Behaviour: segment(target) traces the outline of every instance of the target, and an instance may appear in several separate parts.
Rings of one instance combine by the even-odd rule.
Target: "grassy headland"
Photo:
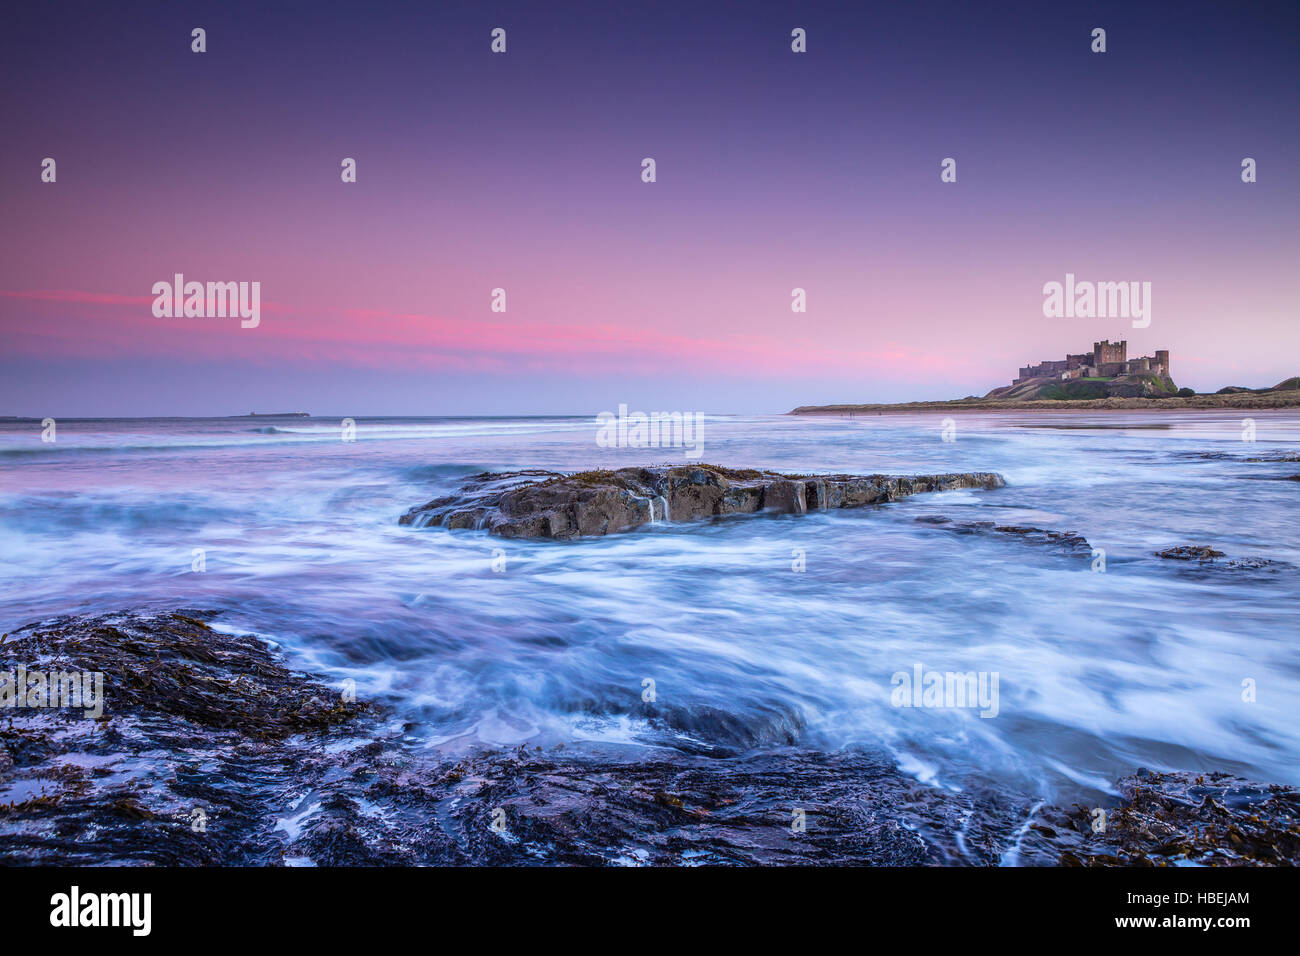
[[[1005,396],[1009,389],[997,389],[982,397],[973,396],[952,400],[920,401],[904,403],[846,404],[798,407],[789,413],[796,415],[841,415],[861,413],[899,413],[937,411],[953,412],[970,411],[1147,410],[1220,409],[1263,410],[1300,407],[1300,377],[1292,377],[1270,388],[1252,389],[1232,385],[1215,393],[1165,394],[1146,396],[1108,396],[1092,398],[1055,397],[1055,385],[1045,385],[1026,395]],[[1093,380],[1081,380],[1091,385]]]

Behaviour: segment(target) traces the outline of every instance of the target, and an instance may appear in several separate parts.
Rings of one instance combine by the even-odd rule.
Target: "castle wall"
[[[1067,354],[1066,359],[1067,369],[1075,369],[1093,365],[1093,353],[1082,353],[1073,355]]]
[[[1127,340],[1112,343],[1108,340],[1094,343],[1092,353],[1067,354],[1065,360],[1046,360],[1035,365],[1019,367],[1013,386],[1031,378],[1052,377],[1067,379],[1091,377],[1116,377],[1133,373],[1154,373],[1170,378],[1169,363],[1169,350],[1155,350],[1154,355],[1127,359]]]

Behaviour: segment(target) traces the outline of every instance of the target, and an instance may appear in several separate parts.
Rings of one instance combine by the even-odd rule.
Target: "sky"
[[[1174,381],[1200,390],[1272,384],[1300,372],[1300,5],[1293,3],[697,3],[225,3],[46,3],[7,8],[0,30],[0,416],[216,415],[303,410],[322,415],[590,414],[618,408],[763,414],[807,404],[955,398],[1008,384],[1020,366],[1126,338],[1131,356],[1169,348]],[[1127,318],[1045,318],[1043,285],[1069,273],[1086,280],[1151,282],[1151,326],[1137,330]],[[179,272],[192,281],[260,281],[261,319],[154,317],[152,287]],[[341,182],[342,158],[356,159],[357,182]],[[793,28],[806,29],[807,53],[791,52]],[[192,28],[206,30],[207,52],[191,52]],[[1256,160],[1257,182],[1241,182],[1242,158]],[[942,159],[956,159],[956,182],[940,181]],[[1106,53],[1091,52],[1093,28],[1106,29]],[[43,158],[56,159],[56,182],[41,182]],[[807,313],[792,312],[792,289],[805,289]],[[495,27],[506,30],[506,53],[490,51]],[[642,182],[643,158],[656,160],[656,182]],[[495,288],[505,289],[506,312],[491,311]]]

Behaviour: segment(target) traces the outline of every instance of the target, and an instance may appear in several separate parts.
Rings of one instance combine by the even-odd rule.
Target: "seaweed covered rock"
[[[1031,828],[1029,842],[1042,856],[1042,861],[1074,866],[1155,866],[1196,864],[1209,866],[1300,865],[1300,791],[1286,786],[1257,784],[1227,773],[1159,773],[1143,769],[1117,783],[1123,799],[1112,808],[1048,808]]]
[[[324,729],[355,716],[364,706],[345,703],[337,692],[285,669],[265,643],[252,636],[220,633],[201,619],[175,612],[155,615],[107,615],[95,618],[63,617],[28,626],[6,636],[0,647],[0,669],[12,670],[30,658],[43,662],[43,668],[24,667],[34,673],[67,672],[103,674],[104,720],[151,714],[170,715],[203,729],[235,729],[252,738],[275,737]]]
[[[582,472],[570,475],[541,471],[481,474],[469,479],[457,494],[441,497],[406,512],[399,520],[402,525],[486,529],[489,533],[512,538],[568,538],[611,534],[662,521],[682,521],[766,510],[794,514],[883,503],[919,493],[966,488],[992,489],[1004,486],[1002,477],[994,473],[966,473],[914,476],[792,475],[752,469],[729,469],[714,464]]]
[[[0,671],[101,672],[105,680],[102,714],[88,718],[82,709],[12,706],[0,722],[0,864],[132,865],[689,865],[868,864],[881,865],[1141,865],[1187,862],[1233,865],[1300,863],[1300,794],[1293,788],[1253,784],[1225,774],[1138,774],[1119,783],[1123,798],[1104,807],[1040,807],[1037,797],[982,777],[953,789],[920,784],[884,753],[854,747],[828,752],[786,746],[724,755],[598,745],[472,749],[452,757],[415,742],[379,708],[351,702],[337,690],[290,670],[257,638],[212,629],[196,613],[122,613],[48,621],[22,628],[0,643]]]
[[[287,669],[263,642],[252,636],[221,633],[191,614],[171,613],[60,617],[21,628],[0,642],[0,669],[12,690],[0,715],[0,837],[6,860],[55,864],[200,864],[278,861],[283,843],[271,832],[289,787],[309,784],[323,766],[316,740],[367,712],[369,705],[349,702],[339,690]],[[97,684],[97,700],[79,699],[69,708],[51,685]],[[21,678],[21,698],[12,692]]]

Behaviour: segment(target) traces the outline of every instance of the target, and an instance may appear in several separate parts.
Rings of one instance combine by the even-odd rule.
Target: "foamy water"
[[[357,442],[342,442],[339,419],[60,420],[55,444],[42,444],[39,422],[0,422],[0,630],[57,614],[162,606],[219,610],[218,624],[275,640],[295,665],[394,705],[416,746],[602,741],[718,754],[781,746],[829,748],[853,744],[884,747],[919,778],[950,787],[989,774],[1061,803],[1099,792],[1136,767],[1233,770],[1266,781],[1300,783],[1300,655],[1296,648],[1297,523],[1300,463],[1243,461],[1300,448],[1300,418],[1291,413],[1255,413],[1257,442],[1241,442],[1241,415],[1208,413],[960,415],[955,442],[941,442],[941,416],[708,418],[703,460],[738,467],[853,473],[995,470],[1007,477],[1006,489],[923,495],[877,508],[796,516],[743,516],[712,523],[661,525],[607,538],[571,543],[504,541],[479,532],[400,528],[396,517],[480,471],[538,467],[565,470],[684,462],[680,452],[599,449],[593,419],[357,419]],[[891,676],[920,664],[927,671],[998,672],[998,711],[893,707]],[[927,515],[1076,532],[1106,553],[1106,568],[1009,535],[958,535],[915,519]],[[1269,571],[1204,571],[1152,557],[1156,549],[1206,543],[1233,557],[1280,562]],[[1243,681],[1253,681],[1256,700],[1243,701]],[[653,680],[655,703],[641,698]]]

